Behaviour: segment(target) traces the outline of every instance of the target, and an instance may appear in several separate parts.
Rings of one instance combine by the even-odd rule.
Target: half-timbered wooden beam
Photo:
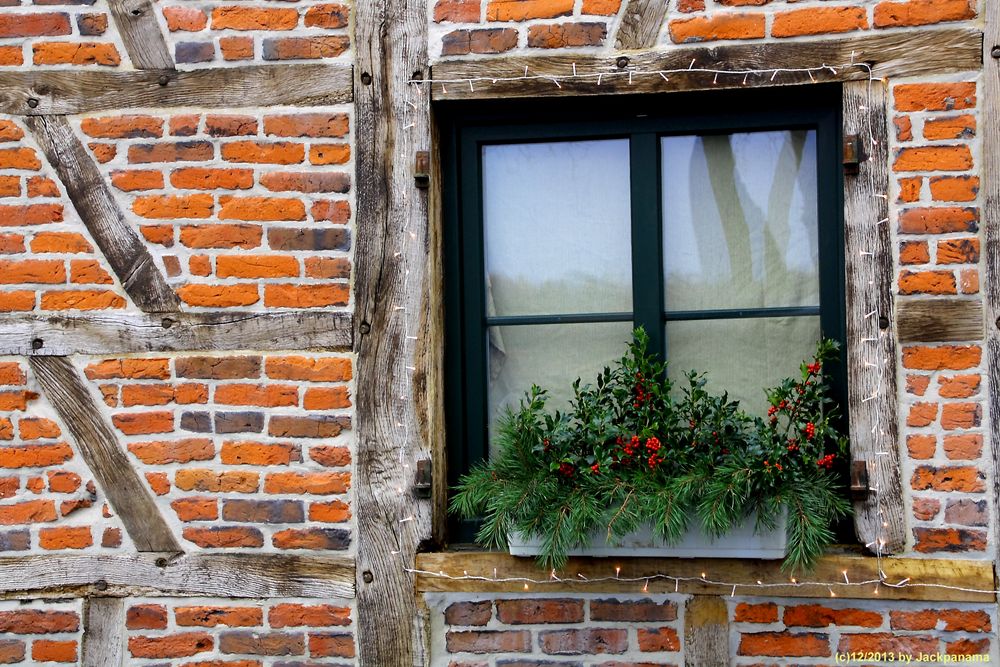
[[[191,106],[210,108],[287,105],[292,106],[319,106],[350,102],[353,98],[352,66],[347,64],[304,64],[300,65],[271,65],[202,69],[189,71],[149,70],[113,72],[63,70],[0,72],[0,113],[20,115],[54,115],[77,114],[132,108],[171,108]]]
[[[673,48],[669,50],[599,56],[524,56],[441,62],[433,66],[432,97],[436,100],[485,99],[650,93],[786,85],[800,83],[863,80],[869,79],[868,64],[874,77],[901,77],[979,70],[982,60],[982,33],[972,27],[870,34],[804,42],[778,42]],[[736,71],[740,74],[687,71],[690,67]],[[825,66],[833,67],[810,72],[790,70]],[[657,71],[682,70],[663,78]],[[761,74],[743,74],[748,70],[762,70]],[[774,75],[772,70],[780,68],[786,70]],[[567,77],[555,83],[551,77]],[[574,71],[583,78],[570,78]]]
[[[727,606],[723,597],[711,596],[692,596],[686,603],[684,613],[684,667],[714,667],[731,664],[730,645],[730,631]]]
[[[539,568],[534,559],[517,557],[495,552],[456,552],[419,554],[416,587],[420,592],[523,593],[526,580],[533,594],[544,595],[556,593],[634,593],[643,588],[650,594],[675,593],[699,595],[730,596],[736,583],[736,595],[764,594],[770,597],[829,598],[831,591],[838,597],[872,600],[882,570],[888,584],[906,583],[900,586],[879,585],[878,599],[962,601],[994,603],[997,597],[992,563],[988,561],[924,558],[877,558],[852,554],[822,556],[808,574],[798,573],[795,584],[779,560],[739,559],[623,558],[571,558],[563,569],[556,572],[559,581],[551,579],[549,570]],[[768,585],[765,593],[759,585]]]
[[[67,357],[36,356],[29,359],[30,366],[51,405],[59,415],[72,436],[79,451],[135,545],[139,552],[180,552],[181,548],[172,530],[160,512],[150,491],[130,462],[80,374]]]
[[[174,62],[165,38],[158,23],[153,3],[149,0],[108,0],[111,14],[133,66],[138,70],[174,69]]]
[[[888,218],[888,127],[885,85],[866,82],[847,82],[843,88],[844,135],[856,135],[863,141],[865,155],[857,174],[846,174],[844,188],[844,238],[847,341],[845,357],[847,363],[850,449],[853,462],[867,462],[870,493],[854,502],[854,521],[857,538],[873,552],[898,553],[906,546],[906,527],[899,461],[896,377],[896,347],[893,329],[894,255]]]
[[[127,222],[105,180],[92,159],[64,117],[28,117],[25,121],[64,187],[78,214],[133,302],[146,312],[176,312],[179,307],[179,302],[136,229]]]
[[[621,19],[616,38],[616,48],[622,50],[646,49],[654,46],[668,8],[668,0],[629,0]]]
[[[82,315],[0,315],[0,354],[61,356],[77,354],[109,355],[150,352],[251,350],[265,351],[294,350],[349,350],[353,341],[352,314],[345,312],[314,311],[274,312],[234,312],[184,313],[163,315],[105,312]]]
[[[981,178],[980,192],[982,197],[981,219],[983,223],[985,272],[982,287],[985,301],[986,337],[986,356],[988,376],[989,426],[989,438],[992,454],[994,510],[994,531],[1000,522],[995,510],[1000,506],[1000,3],[988,2],[984,5],[985,25],[982,83],[979,93],[981,129],[977,131],[982,141],[980,172]],[[994,551],[994,561],[1000,568],[1000,545]]]
[[[898,339],[901,343],[918,342],[941,342],[982,341],[985,333],[983,318],[983,303],[977,299],[920,299],[903,301],[896,305],[896,323]]]
[[[88,667],[123,667],[127,632],[125,620],[124,599],[115,597],[93,597],[85,600],[84,605],[81,665]]]
[[[421,326],[426,324],[427,294],[428,206],[426,192],[416,187],[413,168],[417,151],[429,151],[430,129],[428,97],[408,82],[415,76],[426,76],[427,0],[359,0],[355,5],[356,91],[356,173],[357,229],[355,260],[355,348],[357,352],[355,510],[357,521],[357,596],[359,664],[400,667],[428,664],[411,572],[418,545],[431,536],[431,502],[417,499],[411,489],[417,460],[429,457],[430,448],[422,435],[415,378],[428,376],[428,367],[437,355],[417,355]]]
[[[0,558],[0,577],[4,582],[0,599],[35,597],[74,597],[83,596],[124,597],[140,595],[232,597],[237,598],[271,598],[296,597],[349,599],[354,597],[355,569],[353,559],[347,556],[299,556],[282,554],[232,553],[194,553],[172,558],[170,554],[43,555]]]

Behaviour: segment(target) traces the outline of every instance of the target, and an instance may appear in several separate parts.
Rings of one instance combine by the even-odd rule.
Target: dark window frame
[[[454,487],[460,476],[488,454],[486,390],[486,332],[489,325],[629,321],[646,326],[652,349],[662,356],[665,350],[663,323],[668,320],[806,314],[802,309],[739,309],[723,311],[665,312],[663,295],[660,142],[661,136],[789,129],[816,129],[817,153],[817,190],[820,293],[820,324],[823,335],[841,341],[843,358],[846,316],[842,150],[841,87],[837,84],[775,89],[574,100],[442,104],[434,109],[441,132],[445,301],[445,389],[448,485]],[[486,318],[481,165],[482,144],[603,138],[630,139],[633,288],[632,313],[498,317]],[[475,523],[450,521],[449,542],[472,542]],[[834,379],[836,399],[847,410],[846,371],[841,363]]]

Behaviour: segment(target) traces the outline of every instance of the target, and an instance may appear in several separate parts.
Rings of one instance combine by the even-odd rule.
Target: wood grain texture
[[[617,32],[616,47],[621,50],[645,49],[655,46],[658,35],[668,8],[668,0],[628,0]]]
[[[994,57],[991,50],[1000,46],[1000,2],[987,2],[983,7],[985,22],[983,58],[983,73],[979,89],[980,117],[978,133],[982,142],[980,165],[980,190],[984,248],[984,278],[981,284],[985,303],[986,337],[986,357],[988,376],[989,439],[992,454],[993,486],[993,517],[994,535],[1000,527],[1000,517],[996,508],[1000,507],[1000,331],[997,323],[1000,318],[1000,58]],[[994,550],[994,560],[1000,564],[1000,542]]]
[[[148,488],[132,465],[119,443],[112,428],[104,419],[100,408],[77,370],[68,358],[37,356],[29,359],[30,366],[48,400],[70,432],[79,451],[135,545],[139,552],[180,552],[181,548],[171,529],[160,512]]]
[[[823,584],[790,583],[789,573],[781,570],[781,560],[731,559],[605,558],[570,558],[566,567],[555,574],[569,581],[548,581],[550,572],[539,568],[533,559],[516,557],[496,552],[456,552],[419,554],[417,558],[417,589],[424,592],[524,593],[524,582],[521,577],[540,582],[529,584],[532,594],[570,593],[635,593],[644,587],[648,576],[648,594],[675,593],[674,580],[655,578],[659,574],[691,579],[677,583],[677,592],[684,594],[727,596],[732,593],[732,585],[738,583],[736,595],[765,595],[769,597],[796,597],[829,598],[831,589],[841,598],[872,599],[875,585],[858,583],[878,580],[880,564],[888,582],[897,583],[908,578],[911,585],[901,587],[879,586],[879,599],[894,599],[991,602],[996,600],[993,569],[991,561],[888,557],[881,559],[853,554],[826,555],[820,558],[814,570],[800,579]],[[452,579],[438,576],[440,572],[452,577],[473,576],[484,578],[479,580]],[[491,581],[495,569],[505,581]],[[769,586],[764,593],[756,585],[758,581]],[[728,583],[715,584],[700,579],[704,572],[708,580]],[[843,571],[854,585],[845,585]],[[954,590],[943,586],[961,587],[968,590]]]
[[[430,501],[417,501],[411,490],[416,461],[430,456],[430,448],[422,436],[425,417],[418,414],[424,404],[419,383],[428,376],[431,357],[419,352],[418,342],[427,324],[427,192],[415,188],[413,167],[417,150],[429,150],[429,102],[416,86],[408,83],[415,73],[426,76],[427,0],[360,0],[355,4],[356,86],[356,174],[357,228],[355,258],[355,347],[357,354],[355,509],[357,524],[357,595],[359,664],[387,667],[412,667],[430,662],[424,654],[426,626],[420,622],[410,568],[419,544],[432,535]]]
[[[29,117],[26,122],[64,187],[78,214],[104,255],[126,292],[137,306],[145,312],[177,312],[180,302],[157,266],[144,241],[134,227],[126,221],[108,185],[93,160],[75,134],[66,119],[61,117]]]
[[[312,598],[354,598],[354,561],[348,556],[296,556],[283,554],[195,553],[172,558],[170,554],[141,554],[43,555],[0,558],[0,575],[5,583],[0,598],[25,598],[27,593],[40,597],[66,597],[83,596],[122,597],[146,595],[257,598],[305,597]]]
[[[133,66],[137,69],[146,70],[174,69],[174,62],[165,38],[158,23],[153,3],[149,0],[107,0],[111,14]]]
[[[0,113],[27,115],[54,115],[77,114],[132,108],[175,108],[179,107],[222,108],[253,106],[264,107],[277,105],[300,106],[327,105],[350,102],[353,98],[352,67],[346,64],[284,64],[204,69],[179,72],[171,70],[148,70],[111,72],[55,70],[42,71],[0,72]],[[28,106],[31,99],[36,105]]]
[[[684,623],[684,667],[717,667],[731,664],[730,647],[730,631],[727,606],[724,598],[712,596],[694,596],[685,604]]]
[[[916,342],[937,342],[982,341],[985,333],[983,317],[983,303],[977,299],[921,299],[901,301],[896,305],[896,322],[898,338],[901,343]]]
[[[623,68],[618,67],[619,54],[604,56],[522,56],[439,62],[432,67],[434,82],[462,81],[458,83],[436,83],[431,87],[434,100],[480,99],[628,94],[785,85],[797,83],[868,80],[868,70],[863,67],[840,67],[851,62],[870,64],[875,77],[915,76],[974,70],[981,66],[982,33],[972,27],[871,34],[803,42],[782,42],[695,47],[629,54],[629,64]],[[664,80],[656,70],[688,70],[693,60],[694,66],[730,70],[769,70],[766,74],[732,75],[683,71]],[[817,67],[825,64],[837,67],[836,71],[824,70],[812,73],[784,71],[773,78],[770,69]],[[560,81],[558,86],[546,76],[570,76],[575,68],[577,73],[596,75],[590,78]],[[496,79],[524,76],[525,68],[540,79],[492,82]],[[468,79],[476,79],[475,86],[468,85]],[[599,86],[596,76],[602,74]]]
[[[866,156],[857,174],[845,176],[844,200],[846,313],[849,430],[852,459],[869,461],[872,491],[866,499],[854,502],[856,532],[859,542],[883,553],[899,553],[906,545],[906,527],[900,474],[897,412],[896,345],[893,330],[894,253],[888,221],[888,130],[886,90],[880,82],[852,82],[844,85],[843,96],[844,134],[857,134],[863,138]]]
[[[123,667],[127,632],[125,624],[125,604],[123,598],[109,597],[92,597],[84,601],[84,611],[81,665],[88,667]]]
[[[102,312],[84,315],[0,315],[0,355],[28,355],[119,354],[149,352],[247,350],[269,351],[288,350],[349,350],[353,341],[352,314],[343,312],[300,311],[290,312],[236,312],[182,313],[157,316],[131,313]]]

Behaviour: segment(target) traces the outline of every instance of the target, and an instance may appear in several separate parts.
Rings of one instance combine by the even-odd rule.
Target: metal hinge
[[[430,157],[428,151],[417,151],[415,155],[414,172],[415,185],[419,188],[424,189],[429,187],[430,175]]]
[[[419,498],[431,498],[433,473],[432,462],[430,459],[424,459],[417,462],[413,486],[415,496]]]
[[[860,164],[866,159],[863,148],[863,144],[859,135],[845,135],[843,146],[843,163],[845,174],[858,174],[860,170]]]
[[[870,463],[868,460],[856,460],[851,462],[850,472],[851,470],[850,492],[853,500],[865,500],[868,496],[871,490],[870,483],[871,476]]]

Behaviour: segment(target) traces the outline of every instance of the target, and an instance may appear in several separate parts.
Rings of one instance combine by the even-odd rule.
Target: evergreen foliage
[[[638,328],[627,352],[613,369],[606,367],[592,385],[575,380],[570,411],[549,413],[545,409],[546,391],[534,385],[516,410],[509,410],[499,419],[496,437],[499,453],[462,477],[450,509],[467,518],[483,518],[477,541],[484,546],[505,549],[511,532],[542,538],[540,566],[557,569],[565,565],[568,550],[588,544],[596,531],[602,531],[612,545],[645,523],[652,523],[654,536],[675,545],[694,521],[712,536],[721,536],[756,513],[758,531],[773,530],[785,510],[788,547],[784,567],[808,570],[834,538],[833,523],[851,511],[840,481],[831,470],[848,445],[836,426],[837,412],[826,381],[825,364],[836,356],[836,343],[821,340],[813,363],[801,363],[801,377],[789,378],[767,392],[770,407],[766,417],[748,415],[724,394],[716,397],[705,390],[705,377],[693,371],[686,376],[687,385],[675,393],[661,363],[647,353],[647,335]]]

